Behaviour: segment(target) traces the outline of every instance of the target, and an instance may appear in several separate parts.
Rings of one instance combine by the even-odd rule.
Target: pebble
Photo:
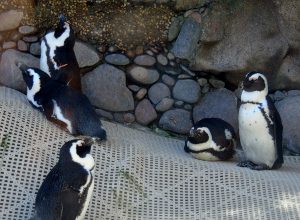
[[[188,69],[188,68],[181,64],[180,66],[183,71],[190,75],[194,77],[196,74]]]
[[[170,107],[171,109],[174,103],[174,100],[170,98],[164,98],[156,105],[155,109],[159,112],[164,112],[170,109]]]
[[[148,92],[148,96],[152,103],[155,104],[159,103],[162,99],[166,97],[170,97],[171,95],[170,89],[163,83],[159,82],[151,86]]]
[[[26,35],[33,34],[37,32],[37,28],[32,26],[24,25],[26,26],[20,26],[18,30],[21,34]]]
[[[40,43],[38,42],[34,43],[33,42],[30,46],[30,53],[36,56],[40,56],[41,52],[41,50]]]
[[[224,88],[225,87],[225,83],[222,81],[215,79],[209,79],[209,83],[215,88],[219,89],[220,88]]]
[[[12,10],[8,10],[10,11],[7,11],[0,13],[0,32],[5,31],[12,30],[18,27],[19,26],[24,14],[22,11]]]
[[[177,101],[174,103],[176,107],[182,107],[184,103],[185,102],[178,100],[180,101]]]
[[[100,45],[98,48],[98,51],[101,53],[105,53],[106,49],[106,45],[102,44],[104,45]]]
[[[17,41],[21,39],[22,37],[22,33],[21,35],[18,31],[14,31],[10,36],[9,39],[13,41]]]
[[[181,100],[188,103],[195,103],[199,100],[200,96],[200,88],[199,84],[195,81],[190,79],[186,79],[184,80],[178,80],[175,85],[173,89],[173,97],[178,100]]]
[[[138,92],[140,89],[140,87],[136,85],[128,85],[128,87],[131,91],[136,92]]]
[[[160,54],[157,56],[157,59],[158,63],[159,63],[164,66],[168,64],[168,60],[164,55]]]
[[[16,42],[10,41],[6,41],[8,42],[4,42],[2,46],[2,47],[4,50],[9,49],[16,48],[17,44],[16,46]]]
[[[24,41],[20,40],[18,40],[17,45],[18,50],[22,51],[23,52],[29,51],[28,50],[28,46]]]
[[[141,55],[137,56],[134,60],[134,63],[138,65],[145,66],[153,66],[156,62],[155,58],[149,55]]]
[[[171,77],[165,74],[162,76],[162,80],[166,85],[170,86],[174,86],[175,84],[175,79],[174,79]]]
[[[159,127],[163,128],[163,129],[167,130],[181,134],[187,134],[193,125],[192,126],[191,117],[191,113],[188,111],[181,109],[174,109],[168,111],[163,114],[159,121]]]
[[[143,99],[142,101],[137,104],[135,111],[135,117],[137,122],[143,125],[147,125],[153,121],[157,118],[157,114],[155,110],[152,105],[148,99]]]
[[[198,23],[200,24],[202,19],[201,16],[201,14],[197,12],[193,12],[190,16],[191,17]]]
[[[141,89],[137,92],[137,93],[135,97],[137,100],[140,100],[144,98],[147,93],[147,89],[143,88]]]
[[[134,50],[128,50],[126,53],[128,57],[132,58],[136,55]]]
[[[184,107],[184,109],[188,110],[192,110],[192,105],[189,104],[185,104]]]
[[[147,54],[151,56],[154,56],[154,54],[151,50],[147,50],[146,53]]]
[[[208,84],[204,85],[201,91],[204,95],[205,94],[209,92],[210,88]]]
[[[174,60],[175,58],[174,54],[171,52],[170,51],[167,55],[167,58],[170,60]]]
[[[38,41],[38,37],[36,36],[24,36],[23,39],[25,42],[34,43],[32,42],[37,42]]]
[[[119,49],[115,46],[110,46],[108,49],[108,51],[112,53],[117,51]]]
[[[135,51],[136,55],[140,55],[144,53],[144,50],[143,46],[137,46]]]
[[[139,66],[135,66],[134,64],[133,66],[129,68],[127,72],[133,80],[134,80],[140,83],[145,84],[152,84],[158,80],[159,78],[159,73],[154,69],[149,69]]]
[[[113,116],[115,121],[119,123],[124,123],[124,114],[122,113],[114,113],[114,115]]]
[[[208,82],[206,78],[200,78],[197,80],[200,86],[202,87],[206,85],[207,83],[208,85]]]
[[[119,66],[127,65],[131,62],[130,61],[128,57],[122,54],[116,53],[114,54],[110,54],[105,57],[105,61],[108,63],[115,65],[121,65]]]
[[[96,112],[98,116],[106,118],[110,120],[113,120],[113,116],[110,112],[100,109],[95,109]]]
[[[135,116],[131,113],[125,113],[123,116],[124,122],[127,123],[133,123],[135,120]]]
[[[192,77],[190,75],[184,74],[180,74],[178,77],[178,79],[189,79]]]

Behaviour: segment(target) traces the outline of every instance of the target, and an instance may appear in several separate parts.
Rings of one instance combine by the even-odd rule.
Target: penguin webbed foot
[[[247,167],[253,170],[266,170],[270,169],[267,165],[263,164],[256,164],[251,161],[242,161],[238,163],[237,166],[242,167]]]

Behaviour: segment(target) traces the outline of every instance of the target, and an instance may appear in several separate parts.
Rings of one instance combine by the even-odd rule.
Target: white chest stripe
[[[212,141],[205,142],[207,143],[193,144],[189,142],[187,142],[187,147],[192,150],[197,151],[201,151],[211,149],[211,148],[216,151],[223,151],[226,149],[224,148],[220,149],[222,148],[215,143],[215,142],[211,140]]]
[[[62,113],[62,112],[59,106],[58,106],[56,101],[54,100],[52,100],[54,108],[53,106],[53,112],[52,117],[54,117],[63,122],[67,125],[67,128],[70,133],[74,132],[73,131],[71,123],[68,119],[66,119]]]
[[[47,57],[46,52],[47,54],[47,49],[45,41],[45,39],[43,39],[41,43],[41,52],[40,65],[40,69],[44,71],[46,73],[51,77],[50,72],[47,61]]]
[[[41,84],[40,80],[39,75],[35,73],[32,69],[30,69],[28,70],[33,77],[33,85],[31,89],[30,90],[27,86],[27,98],[34,106],[38,107],[42,107],[42,105],[40,105],[34,100],[34,96],[39,92],[41,88]]]

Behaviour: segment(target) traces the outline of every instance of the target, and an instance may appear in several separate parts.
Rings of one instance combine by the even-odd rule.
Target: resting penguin
[[[102,127],[101,123],[94,109],[86,96],[62,83],[51,78],[44,72],[36,68],[29,68],[23,64],[17,63],[22,72],[25,81],[27,85],[27,98],[33,107],[38,109],[46,115],[47,119],[57,124],[74,135],[84,135],[94,137],[97,139],[104,140],[106,139],[106,132]]]
[[[47,73],[51,77],[62,82],[71,87],[80,91],[81,89],[80,70],[75,54],[74,50],[75,40],[75,35],[73,30],[63,15],[61,15],[59,24],[55,30],[47,33],[43,38],[41,44],[41,50],[40,69]]]
[[[61,148],[58,162],[48,174],[42,184],[37,194],[35,204],[35,216],[31,219],[38,220],[52,220],[57,219],[68,220],[83,219],[88,207],[88,205],[92,197],[92,193],[94,186],[94,180],[93,171],[95,166],[93,157],[90,153],[91,147],[93,143],[92,139],[84,139],[86,140],[75,139],[65,143]]]
[[[241,96],[241,105],[239,111],[239,128],[241,144],[247,160],[239,163],[238,166],[243,167],[248,167],[255,170],[274,169],[280,168],[283,163],[282,136],[282,125],[279,113],[277,111],[274,105],[268,96],[268,85],[266,77],[262,73],[256,72],[249,72],[246,76],[243,82],[243,88]]]
[[[233,155],[235,151],[235,133],[233,127],[229,124],[221,119],[215,118],[206,118],[199,121],[192,127],[185,143],[184,150],[189,153],[194,157],[201,160],[208,160],[212,161],[221,160],[225,160],[230,159]]]

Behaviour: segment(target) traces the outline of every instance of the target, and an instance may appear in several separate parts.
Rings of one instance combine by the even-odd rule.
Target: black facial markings
[[[244,90],[248,92],[258,91],[262,91],[264,90],[266,86],[263,78],[260,76],[255,80],[248,80],[250,79],[252,75],[256,74],[258,72],[252,72],[248,74],[247,75],[243,83],[244,86]]]
[[[208,134],[204,131],[201,132],[196,130],[195,133],[197,133],[193,136],[190,136],[188,137],[188,141],[192,143],[193,144],[205,143],[206,142],[210,139],[209,138]]]
[[[78,155],[82,158],[83,158],[88,154],[90,153],[91,147],[92,146],[76,146],[76,151]]]

